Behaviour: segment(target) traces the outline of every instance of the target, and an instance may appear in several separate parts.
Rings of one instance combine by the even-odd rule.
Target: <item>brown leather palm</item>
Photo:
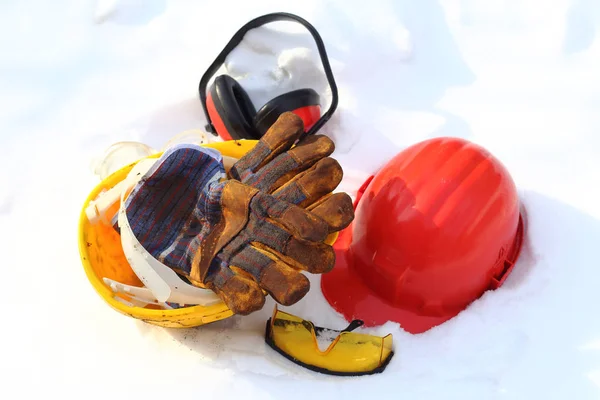
[[[220,190],[220,202],[222,214],[218,221],[202,239],[199,250],[193,259],[191,272],[188,277],[192,283],[201,283],[215,291],[233,312],[244,315],[261,309],[265,301],[263,289],[282,305],[291,305],[303,298],[310,288],[309,280],[300,272],[321,273],[331,270],[336,259],[332,247],[323,242],[330,231],[326,222],[301,207],[279,200],[272,196],[234,180],[227,180]]]
[[[338,231],[348,226],[354,217],[351,197],[345,193],[332,193],[343,179],[343,170],[339,163],[330,156],[335,150],[334,142],[325,135],[311,135],[294,145],[296,141],[304,132],[303,122],[295,113],[287,112],[282,114],[252,150],[235,163],[229,172],[229,177],[268,193],[273,194],[276,198],[310,210],[313,214],[321,218],[328,224],[330,233]]]
[[[223,185],[221,197],[222,219],[201,245],[201,250],[194,261],[190,277],[191,282],[199,282],[215,291],[234,313],[245,315],[263,308],[266,291],[280,304],[291,305],[303,298],[310,289],[310,282],[302,272],[325,273],[334,268],[335,256],[332,246],[325,243],[327,236],[348,226],[355,217],[351,199],[346,193],[332,193],[342,180],[343,172],[338,162],[330,156],[336,147],[328,137],[320,135],[310,136],[295,144],[304,131],[303,120],[290,112],[281,115],[254,148],[233,165],[228,174],[228,179]]]

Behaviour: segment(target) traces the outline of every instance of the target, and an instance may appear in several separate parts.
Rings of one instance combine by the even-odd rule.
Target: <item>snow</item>
[[[266,0],[247,2],[220,1],[168,2],[163,0],[61,1],[2,2],[1,6],[0,99],[1,110],[0,207],[4,302],[1,334],[0,383],[11,399],[75,394],[89,398],[227,398],[264,399],[390,397],[409,399],[596,399],[600,394],[600,343],[598,246],[600,242],[599,145],[600,113],[600,3],[594,0],[556,0],[552,3],[530,0],[404,0],[358,1],[308,0],[284,3]],[[499,291],[489,292],[454,319],[426,333],[412,336],[393,323],[362,331],[393,335],[397,354],[383,374],[359,378],[322,376],[294,365],[267,347],[263,340],[264,324],[274,305],[271,299],[262,311],[244,318],[235,317],[197,329],[170,330],[147,325],[112,311],[93,290],[83,273],[77,248],[77,224],[82,202],[97,182],[89,163],[117,141],[139,141],[158,148],[181,131],[202,128],[205,122],[196,89],[202,73],[237,29],[254,17],[273,11],[288,11],[305,17],[318,29],[325,42],[340,92],[339,108],[322,132],[334,138],[346,176],[340,189],[353,194],[363,180],[403,148],[424,139],[445,135],[462,137],[485,146],[507,166],[518,185],[528,218],[527,244],[513,274]],[[258,107],[275,95],[300,87],[313,87],[329,99],[315,47],[301,26],[281,33],[265,27],[250,33],[227,61],[228,72],[240,80]],[[324,302],[316,277],[310,277],[314,287],[303,301],[285,310],[331,328],[343,329],[347,324]]]

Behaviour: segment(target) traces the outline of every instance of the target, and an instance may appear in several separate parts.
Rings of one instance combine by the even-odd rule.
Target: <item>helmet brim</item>
[[[419,315],[411,311],[390,305],[381,298],[372,290],[363,283],[359,275],[352,271],[352,255],[349,249],[352,238],[352,225],[341,232],[334,246],[336,257],[336,264],[332,271],[325,274],[321,277],[321,290],[326,300],[334,310],[341,314],[348,321],[359,319],[364,321],[364,326],[369,327],[382,325],[389,321],[399,323],[404,330],[413,334],[422,333],[437,325],[441,324],[455,316],[453,315],[432,317],[432,316]]]
[[[357,319],[364,321],[364,326],[368,327],[379,326],[389,321],[398,323],[402,329],[412,334],[417,334],[425,332],[434,327],[440,325],[457,316],[459,312],[452,313],[442,316],[431,316],[419,314],[410,310],[391,305],[385,301],[370,288],[364,284],[359,274],[353,271],[352,256],[350,245],[352,241],[352,224],[339,234],[338,238],[334,245],[336,256],[336,263],[333,269],[321,277],[321,289],[324,297],[333,309],[342,315],[348,322]],[[508,269],[504,271],[501,279],[492,281],[489,288],[493,290],[500,287],[510,273],[520,253],[524,234],[524,221],[523,210],[521,210],[515,241],[511,249],[508,259],[513,261]]]

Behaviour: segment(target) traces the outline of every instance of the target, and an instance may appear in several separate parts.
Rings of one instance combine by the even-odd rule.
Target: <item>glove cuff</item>
[[[189,261],[185,260],[186,247],[190,244],[181,241],[180,234],[188,228],[192,220],[196,219],[203,210],[197,210],[198,206],[212,184],[217,183],[226,176],[220,153],[216,150],[191,144],[181,144],[169,148],[144,175],[127,199],[125,205],[127,214],[133,233],[140,243],[152,256],[173,267],[183,270],[189,269]]]

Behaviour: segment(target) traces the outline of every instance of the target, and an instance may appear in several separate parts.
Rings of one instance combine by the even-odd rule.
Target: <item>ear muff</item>
[[[207,99],[207,106],[209,115],[218,134],[223,140],[260,139],[260,138],[253,124],[253,119],[256,113],[254,106],[247,93],[236,80],[227,75],[219,75],[215,80],[210,89]]]
[[[237,31],[201,77],[198,87],[200,99],[207,122],[205,126],[206,131],[220,136],[226,140],[237,139],[242,137],[259,139],[275,121],[282,112],[291,111],[298,115],[304,121],[305,131],[298,140],[316,133],[331,117],[337,108],[338,100],[338,91],[323,41],[316,29],[306,20],[294,14],[282,12],[277,12],[260,16],[251,20]],[[211,89],[207,90],[209,82],[225,62],[227,55],[240,44],[247,32],[260,26],[276,21],[292,21],[303,25],[314,39],[331,92],[331,102],[328,109],[321,115],[321,107],[319,103],[319,97],[314,90],[308,89],[297,90],[280,96],[270,101],[262,107],[258,113],[254,113],[254,109],[247,95],[233,79],[229,77],[217,78]],[[229,98],[237,100],[229,102],[220,92],[226,93],[225,87],[221,90],[217,81],[228,81]]]
[[[266,103],[256,114],[254,118],[254,125],[261,136],[265,134],[269,127],[274,124],[277,119],[282,113],[290,111],[295,113],[303,120],[306,132],[312,127],[320,117],[320,96],[312,89],[298,89],[278,96]]]

